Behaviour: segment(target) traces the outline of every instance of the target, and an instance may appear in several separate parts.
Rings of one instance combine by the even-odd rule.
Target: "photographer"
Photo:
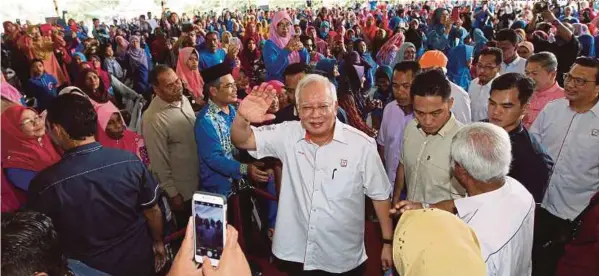
[[[548,51],[556,55],[558,60],[558,69],[557,80],[561,87],[563,84],[563,73],[566,73],[574,62],[578,55],[581,48],[578,39],[574,36],[573,32],[560,21],[556,17],[550,10],[547,2],[537,2],[534,7],[533,12],[533,19],[527,26],[526,30],[529,35],[538,29],[537,25],[539,22],[543,22],[551,24],[557,28],[556,38],[556,42],[549,42],[548,40],[538,36],[533,36],[531,41],[533,44],[536,52]]]

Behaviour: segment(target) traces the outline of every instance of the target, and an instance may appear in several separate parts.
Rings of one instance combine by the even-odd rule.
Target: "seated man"
[[[35,212],[19,212],[15,213],[3,213],[1,226],[2,238],[2,258],[1,271],[2,275],[32,275],[36,276],[47,275],[71,275],[68,273],[74,273],[75,275],[98,276],[105,276],[106,274],[87,266],[79,261],[71,259],[67,260],[63,253],[55,230],[51,219],[43,214]]]
[[[402,213],[408,210],[432,207],[442,209],[456,214],[474,230],[481,244],[482,255],[487,265],[487,275],[531,275],[532,267],[531,255],[532,251],[535,203],[531,194],[516,180],[508,176],[512,157],[510,138],[506,131],[497,126],[487,123],[474,123],[464,127],[456,134],[451,145],[451,154],[453,173],[458,181],[466,190],[469,197],[453,200],[447,200],[434,204],[430,204],[405,201],[398,203],[392,213]]]

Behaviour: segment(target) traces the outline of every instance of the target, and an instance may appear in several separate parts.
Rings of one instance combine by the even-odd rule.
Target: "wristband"
[[[383,238],[382,240],[383,244],[387,244],[392,245],[393,241],[392,239],[385,239]]]

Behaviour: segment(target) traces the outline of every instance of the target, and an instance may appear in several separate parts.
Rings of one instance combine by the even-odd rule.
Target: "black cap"
[[[205,69],[200,72],[203,79],[205,83],[210,83],[221,78],[221,77],[226,75],[231,74],[232,71],[230,65],[225,63],[221,63],[214,66]]]

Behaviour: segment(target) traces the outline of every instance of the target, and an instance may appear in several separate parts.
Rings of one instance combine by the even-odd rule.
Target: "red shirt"
[[[579,230],[574,239],[566,245],[565,253],[558,263],[557,276],[570,276],[574,275],[581,276],[599,276],[599,204],[595,204],[582,218],[582,222]],[[591,200],[597,200],[599,197],[598,191]]]
[[[543,91],[535,91],[531,97],[529,107],[527,113],[523,119],[523,124],[528,130],[538,115],[547,104],[551,101],[561,98],[565,97],[564,89],[560,87],[556,81],[553,86]]]

